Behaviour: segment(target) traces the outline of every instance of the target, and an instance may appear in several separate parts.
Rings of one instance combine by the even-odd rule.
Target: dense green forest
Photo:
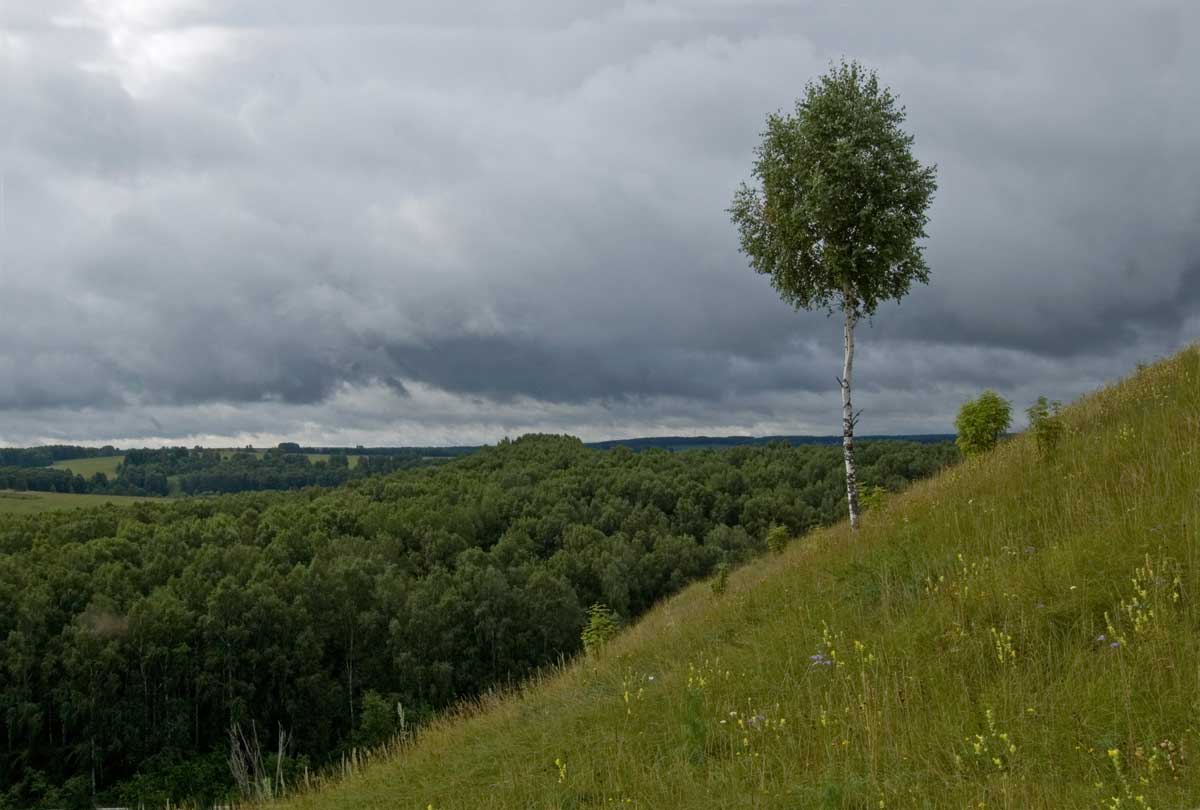
[[[735,564],[764,549],[768,528],[780,524],[794,535],[842,517],[844,494],[840,447],[784,445],[682,453],[591,450],[571,437],[528,436],[437,467],[354,480],[339,489],[238,495],[0,519],[0,807],[62,807],[216,797],[228,791],[228,731],[234,723],[259,730],[265,748],[274,748],[281,729],[289,735],[290,763],[319,765],[352,746],[376,742],[395,731],[397,703],[410,721],[577,651],[587,606],[602,602],[627,620],[722,562]],[[866,485],[897,490],[957,459],[954,445],[879,441],[860,446],[861,476]]]

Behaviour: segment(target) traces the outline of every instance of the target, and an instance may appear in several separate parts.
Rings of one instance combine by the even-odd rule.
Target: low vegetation
[[[121,455],[107,455],[58,461],[51,465],[52,468],[67,471],[74,475],[90,478],[98,474],[102,474],[110,478],[115,478],[118,474],[125,457]]]
[[[1051,452],[1040,452],[1032,436],[1020,436],[868,511],[856,536],[843,524],[822,530],[733,572],[720,587],[698,584],[665,602],[592,655],[505,696],[489,696],[442,717],[380,763],[294,800],[290,808],[696,808],[1181,808],[1194,806],[1200,793],[1200,681],[1200,500],[1200,351],[1192,349],[1061,411],[1061,435]]]
[[[994,391],[986,390],[976,399],[965,402],[961,407],[956,419],[956,443],[965,455],[978,455],[993,450],[1011,425],[1011,404]]]
[[[67,510],[106,505],[127,505],[146,501],[146,497],[79,494],[0,490],[0,515],[26,515],[52,511]]]

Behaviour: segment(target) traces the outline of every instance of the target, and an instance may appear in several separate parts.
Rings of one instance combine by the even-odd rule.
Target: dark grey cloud
[[[724,207],[744,177],[766,112],[789,107],[805,81],[843,53],[874,65],[907,105],[919,155],[941,169],[927,248],[932,284],[881,310],[861,339],[860,398],[869,432],[947,430],[960,400],[989,385],[1022,403],[1041,393],[1066,400],[1197,337],[1200,310],[1200,11],[1187,2],[1032,2],[1012,4],[825,4],[691,0],[669,3],[220,2],[216,0],[9,1],[0,10],[0,169],[4,179],[0,250],[0,440],[248,441],[297,436],[316,442],[475,442],[532,429],[568,430],[594,439],[653,432],[836,432],[840,326],[822,313],[792,313],[740,257]]]

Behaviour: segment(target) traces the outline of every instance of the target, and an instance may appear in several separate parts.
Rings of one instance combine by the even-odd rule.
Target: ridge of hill
[[[714,449],[745,446],[760,446],[776,443],[784,443],[792,446],[815,445],[840,445],[844,438],[839,435],[780,435],[758,436],[663,436],[617,439],[586,443],[586,446],[598,449],[610,449],[624,445],[632,450],[657,449],[676,451],[695,449]],[[900,441],[932,444],[955,441],[955,434],[878,434],[857,436],[856,443],[879,441]]]
[[[1067,408],[1061,444],[1049,458],[1040,457],[1031,436],[1022,436],[898,495],[867,516],[857,536],[842,525],[815,531],[781,553],[747,564],[732,574],[723,593],[704,581],[665,601],[593,657],[584,657],[509,694],[493,695],[445,716],[392,755],[333,785],[299,795],[286,805],[293,808],[690,808],[703,807],[958,808],[1191,807],[1200,798],[1200,558],[1200,349],[1193,347]]]

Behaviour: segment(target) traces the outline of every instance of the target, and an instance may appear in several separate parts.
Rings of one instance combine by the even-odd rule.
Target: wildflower
[[[1107,638],[1105,634],[1102,633],[1095,638],[1096,642],[1100,642],[1101,643],[1107,641]]]

